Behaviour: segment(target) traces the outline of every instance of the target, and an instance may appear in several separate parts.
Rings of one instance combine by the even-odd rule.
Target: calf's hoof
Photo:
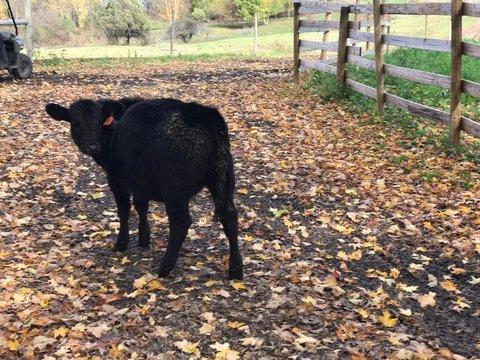
[[[148,249],[150,246],[150,238],[149,236],[143,237],[145,236],[140,236],[139,239],[138,243],[139,247],[146,249]]]
[[[238,267],[240,268],[234,268],[229,270],[229,277],[228,275],[229,280],[242,280],[243,278],[243,267]]]
[[[166,270],[162,268],[160,268],[158,272],[158,277],[160,278],[164,278],[168,276],[170,274],[171,270]]]
[[[117,251],[122,252],[126,252],[128,248],[128,243],[118,242],[117,242],[114,247],[114,250]]]

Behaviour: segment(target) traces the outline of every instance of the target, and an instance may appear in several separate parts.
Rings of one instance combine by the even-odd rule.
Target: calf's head
[[[81,100],[74,103],[67,108],[57,104],[51,103],[46,106],[46,112],[54,119],[60,121],[65,121],[70,123],[70,129],[72,138],[82,153],[90,155],[97,155],[101,150],[100,143],[100,139],[103,127],[108,125],[111,121],[113,117],[118,119],[122,115],[124,108],[121,103],[113,101],[103,101]]]

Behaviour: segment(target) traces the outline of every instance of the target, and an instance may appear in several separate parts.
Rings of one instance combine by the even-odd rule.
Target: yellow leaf
[[[357,261],[361,259],[362,258],[362,254],[361,250],[356,250],[358,251],[355,251],[349,255],[349,258],[352,260],[357,260]]]
[[[199,329],[199,333],[203,335],[206,334],[212,334],[210,333],[214,330],[214,326],[208,323],[203,323],[203,324]]]
[[[155,278],[152,274],[148,273],[143,276],[135,280],[134,279],[133,287],[136,289],[141,289],[151,281],[155,279]]]
[[[254,238],[253,236],[249,235],[245,235],[244,237],[244,241],[249,242],[253,240]]]
[[[398,319],[391,317],[391,314],[388,312],[390,311],[385,310],[384,312],[383,310],[383,315],[378,317],[379,322],[386,327],[392,327],[396,325],[398,320]]]
[[[215,354],[215,360],[238,360],[239,358],[239,352],[235,350],[227,349],[225,349]]]
[[[357,309],[357,313],[359,313],[362,317],[363,319],[367,319],[369,316],[369,312],[367,310],[363,309],[359,309],[358,311]]]
[[[418,297],[417,300],[422,308],[424,308],[428,306],[434,307],[436,305],[436,301],[434,298],[436,295],[436,293],[432,292],[427,293],[429,294],[425,294]]]
[[[198,343],[193,343],[188,341],[184,339],[185,340],[179,341],[174,343],[176,347],[182,351],[183,352],[191,354],[197,353],[199,351],[197,347],[198,345]]]
[[[239,290],[246,289],[246,288],[243,282],[239,281],[233,281],[232,280],[231,285],[235,290]]]
[[[344,261],[348,261],[349,259],[348,255],[343,251],[339,251],[337,254],[337,259]]]
[[[242,189],[238,189],[238,193],[245,195],[248,194],[248,190],[245,188],[240,188]]]
[[[230,321],[227,323],[228,327],[229,327],[233,329],[240,329],[245,326],[245,323],[237,321]]]
[[[390,276],[394,279],[395,279],[399,276],[400,272],[398,269],[394,268],[393,268],[391,269],[390,270]]]
[[[65,337],[68,332],[68,329],[64,327],[60,327],[60,328],[55,329],[53,333],[53,337],[55,338],[60,337]]]
[[[432,226],[431,222],[427,221],[425,222],[423,222],[423,227],[428,230],[434,230],[433,226]]]
[[[248,338],[243,338],[242,337],[241,342],[243,346],[252,346],[252,347],[256,346],[260,346],[263,342],[263,340],[252,337],[246,337]]]
[[[7,345],[10,351],[17,351],[20,347],[20,343],[16,339],[14,340],[9,340],[7,343]]]
[[[452,281],[448,280],[440,283],[441,287],[446,290],[450,292],[455,292],[457,291],[457,287],[456,286]]]
[[[390,343],[395,346],[401,346],[402,344],[398,338],[397,338],[395,334],[390,334],[389,339]]]
[[[155,279],[151,281],[147,284],[147,289],[151,291],[158,290],[165,290],[166,292],[167,288],[157,279]]]
[[[128,258],[129,257],[125,256],[121,259],[121,265],[124,265],[131,262]]]
[[[102,198],[105,196],[103,192],[94,192],[96,193],[92,193],[91,198],[95,200]]]

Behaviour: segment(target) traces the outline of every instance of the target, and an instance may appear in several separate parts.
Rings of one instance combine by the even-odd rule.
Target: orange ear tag
[[[115,121],[114,120],[113,114],[111,115],[104,121],[103,126],[108,126],[113,125],[111,124]]]

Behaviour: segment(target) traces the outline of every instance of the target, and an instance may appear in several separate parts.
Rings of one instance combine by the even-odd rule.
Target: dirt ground
[[[173,62],[160,65],[120,65],[98,68],[82,65],[65,72],[38,69],[31,81],[17,82],[6,76],[0,78],[0,359],[191,359],[480,359],[480,176],[475,163],[446,155],[422,138],[413,143],[399,131],[371,121],[368,114],[353,116],[334,104],[324,103],[306,91],[292,87],[289,61],[223,61],[215,62]],[[238,183],[236,201],[240,213],[241,245],[245,263],[245,281],[232,283],[225,279],[228,245],[219,225],[213,219],[213,204],[205,191],[191,201],[193,224],[174,273],[164,280],[154,277],[164,250],[169,226],[161,203],[151,209],[153,248],[142,251],[136,244],[136,216],[132,216],[132,242],[126,254],[112,251],[118,224],[113,199],[101,170],[88,157],[80,155],[70,139],[68,125],[48,119],[42,108],[52,101],[66,105],[80,98],[116,98],[135,95],[146,97],[171,97],[218,106],[229,125]]]

